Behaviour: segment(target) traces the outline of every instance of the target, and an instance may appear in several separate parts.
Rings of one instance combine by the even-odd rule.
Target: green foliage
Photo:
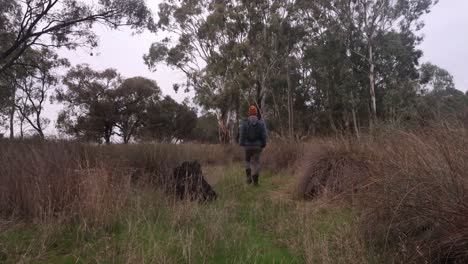
[[[444,121],[456,122],[460,121],[465,122],[468,120],[468,97],[462,92],[453,88],[447,88],[440,90],[434,90],[419,98],[417,107],[418,117],[426,123],[431,120]]]
[[[213,114],[208,112],[197,119],[197,125],[194,129],[191,134],[191,139],[198,142],[203,143],[209,143],[214,144],[219,143],[219,138],[218,123],[217,117]]]
[[[120,129],[121,133],[117,133],[123,138],[124,143],[128,143],[131,138],[136,134],[138,130],[143,124],[145,118],[153,113],[149,113],[151,104],[154,104],[160,100],[161,92],[155,81],[140,77],[133,77],[135,78],[126,79],[122,84],[122,85],[115,90],[112,95],[116,109],[117,116],[116,119],[116,127]]]
[[[63,81],[67,88],[66,90],[60,88],[57,92],[57,100],[67,106],[59,115],[57,122],[59,130],[66,133],[85,140],[98,141],[103,138],[106,143],[110,143],[112,135],[115,134],[114,128],[116,124],[116,107],[112,92],[122,85],[122,78],[115,70],[110,69],[100,72],[94,71],[87,65],[78,65],[69,70]]]
[[[169,38],[153,44],[144,61],[153,70],[161,62],[185,72],[187,80],[183,87],[195,90],[195,101],[206,110],[214,110],[218,118],[219,131],[222,139],[230,139],[238,122],[249,105],[254,104],[258,105],[272,132],[284,136],[305,136],[316,133],[343,132],[359,134],[361,128],[371,125],[375,118],[395,123],[414,110],[419,92],[428,82],[419,82],[419,63],[422,53],[416,46],[423,40],[417,33],[422,27],[421,15],[428,13],[437,1],[429,0],[395,1],[366,0],[302,1],[270,0],[260,1],[164,1],[160,6],[158,28],[169,33]]]
[[[164,142],[181,141],[190,139],[191,134],[197,123],[197,116],[195,110],[184,103],[180,104],[178,103],[168,96],[166,96],[163,100],[149,105],[145,119],[143,121],[144,123],[143,127],[140,131],[138,137],[143,140],[150,139]]]
[[[421,65],[420,72],[420,77],[419,81],[422,86],[422,92],[436,91],[440,91],[452,89],[455,89],[454,80],[453,82],[453,77],[448,71],[430,63],[425,63]]]
[[[101,72],[93,70],[86,65],[78,65],[70,70],[64,78],[65,89],[59,89],[57,93],[57,100],[67,106],[60,114],[57,123],[60,130],[79,139],[100,142],[102,138],[108,145],[111,141],[113,135],[121,136],[124,143],[129,143],[132,139],[153,140],[168,142],[188,139],[190,134],[196,125],[197,119],[196,112],[184,103],[180,104],[167,96],[161,100],[161,91],[155,81],[140,77],[136,77],[123,80],[116,70],[110,69]]]
[[[8,107],[10,104],[10,97],[11,99],[12,90],[9,83],[5,82],[6,81],[0,79],[0,127],[4,126],[5,118],[7,115],[8,111]]]
[[[320,0],[316,1],[294,0],[229,1],[206,0],[164,0],[159,6],[159,20],[155,24],[143,0],[107,0],[96,3],[74,0],[59,5],[55,2],[7,0],[1,3],[0,23],[0,60],[1,86],[0,110],[5,116],[15,94],[7,88],[18,74],[31,74],[28,68],[30,54],[35,52],[34,46],[42,46],[75,48],[83,44],[93,46],[97,44],[96,37],[91,28],[94,22],[101,22],[114,28],[127,24],[137,31],[146,28],[158,33],[165,32],[167,37],[152,44],[144,59],[147,66],[155,71],[161,62],[183,72],[187,80],[183,83],[173,85],[175,90],[195,91],[194,101],[205,112],[212,112],[217,119],[207,138],[189,135],[196,126],[194,109],[162,98],[156,85],[142,79],[129,80],[122,84],[123,78],[90,70],[82,75],[91,75],[89,81],[96,86],[83,94],[59,101],[73,105],[60,115],[59,126],[65,132],[96,141],[100,138],[109,143],[113,135],[120,135],[126,143],[136,138],[166,141],[195,139],[212,142],[216,129],[220,142],[234,142],[237,126],[245,116],[249,105],[256,105],[273,135],[303,138],[314,134],[335,133],[353,133],[359,136],[360,130],[370,127],[378,120],[395,123],[428,112],[422,109],[425,101],[442,100],[446,97],[430,95],[432,90],[454,89],[453,79],[448,72],[429,63],[418,67],[422,53],[417,47],[423,39],[418,32],[423,26],[421,16],[429,12],[437,0],[392,1],[370,0]],[[88,78],[71,75],[65,79],[65,86],[75,85]],[[44,35],[50,35],[50,41],[45,45]],[[34,23],[36,18],[37,23],[47,25],[43,29]],[[144,124],[159,130],[143,129]],[[461,103],[456,103],[451,108],[460,109]],[[425,118],[443,116],[423,114]],[[45,8],[30,9],[35,5]],[[164,109],[173,109],[171,114]],[[182,128],[184,121],[188,129]],[[169,123],[172,118],[177,124]],[[199,127],[198,131],[207,130]]]

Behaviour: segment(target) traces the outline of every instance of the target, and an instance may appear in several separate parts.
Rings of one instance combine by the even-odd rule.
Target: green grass
[[[163,194],[153,190],[135,190],[126,209],[121,211],[114,219],[103,224],[87,225],[80,223],[62,225],[54,223],[17,224],[0,233],[0,262],[9,263],[23,262],[28,263],[307,263],[347,263],[351,259],[353,263],[359,263],[352,254],[360,245],[349,248],[348,243],[360,243],[360,241],[348,241],[347,235],[352,234],[356,219],[353,210],[338,208],[323,208],[315,211],[313,204],[292,200],[287,194],[285,199],[276,198],[275,192],[282,192],[282,187],[292,179],[282,174],[275,175],[267,172],[261,175],[261,187],[247,186],[244,182],[243,170],[239,165],[226,168],[208,168],[207,175],[220,196],[216,201],[206,205],[187,202],[175,203],[164,198]]]

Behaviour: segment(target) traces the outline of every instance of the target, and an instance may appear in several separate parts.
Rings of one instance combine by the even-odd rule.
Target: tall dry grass
[[[94,221],[114,210],[121,202],[128,190],[128,185],[122,175],[109,164],[95,160],[92,153],[86,147],[72,143],[29,141],[23,142],[1,142],[0,163],[0,214],[6,218],[12,217],[30,220],[35,219],[46,219],[50,217],[62,217],[70,219],[77,217]]]
[[[414,133],[389,128],[359,140],[335,140],[322,144],[320,148],[305,152],[303,170],[298,186],[299,195],[306,198],[314,197],[324,193],[334,193],[350,199],[362,210],[362,226],[369,246],[380,252],[393,261],[407,263],[468,263],[468,132],[463,128],[452,128],[439,126]]]
[[[364,202],[367,209],[366,219],[368,236],[371,241],[383,241],[383,251],[386,252],[396,248],[396,258],[416,262],[459,263],[468,263],[468,132],[464,129],[454,129],[438,127],[419,134],[391,131],[384,137],[379,137],[365,147],[373,149],[374,153],[372,165],[373,183],[366,192]]]
[[[278,140],[274,142],[270,142],[267,146],[262,153],[261,158],[261,162],[265,169],[275,172],[277,172],[290,169],[295,170],[298,160],[303,156],[303,152],[306,144],[302,142],[298,142],[287,140]]]
[[[4,218],[13,217],[27,220],[40,219],[51,217],[61,217],[69,219],[79,218],[84,220],[103,221],[108,218],[112,218],[113,214],[124,206],[133,187],[131,182],[136,177],[145,184],[153,182],[153,189],[163,185],[167,178],[172,177],[172,170],[184,160],[198,160],[204,164],[224,164],[239,161],[241,156],[239,149],[232,146],[198,145],[164,145],[160,144],[96,146],[67,142],[45,142],[30,140],[32,141],[0,141],[0,213]]]
[[[306,143],[277,142],[269,145],[262,155],[262,162],[267,169],[275,171],[299,168],[300,177],[293,191],[301,197],[307,199],[327,197],[331,204],[337,200],[348,202],[355,212],[359,212],[359,227],[347,230],[342,225],[343,233],[357,237],[344,239],[337,234],[335,240],[314,235],[295,241],[304,248],[310,248],[310,252],[304,253],[312,262],[317,259],[314,252],[323,252],[319,259],[324,262],[331,261],[333,256],[320,248],[352,247],[353,241],[359,242],[355,249],[363,251],[363,240],[371,252],[377,252],[390,262],[411,263],[468,263],[468,131],[460,127],[434,126],[418,132],[408,132],[387,127],[369,135],[363,135],[360,140],[345,138],[322,139]],[[187,145],[160,145],[156,144],[136,145],[94,146],[61,142],[15,142],[1,141],[0,146],[0,213],[3,220],[13,217],[25,220],[59,218],[67,221],[77,219],[86,223],[103,223],[117,216],[135,196],[131,192],[157,188],[172,174],[172,169],[185,160],[198,160],[205,165],[228,165],[242,160],[243,150],[237,146]],[[312,234],[316,233],[316,228],[306,229],[313,219],[307,211],[303,216],[307,221],[294,227]],[[189,209],[175,206],[180,209],[181,217],[173,217],[174,229],[183,220],[192,217]],[[213,207],[213,219],[224,223],[222,212]],[[139,175],[140,185],[132,183],[132,178]],[[350,255],[347,259],[365,259],[365,257]],[[218,236],[213,229],[211,235]]]

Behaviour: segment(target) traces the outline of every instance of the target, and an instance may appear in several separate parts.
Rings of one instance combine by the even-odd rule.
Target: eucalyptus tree
[[[231,100],[226,101],[226,97],[233,96],[229,84],[235,65],[233,65],[234,60],[227,60],[219,55],[221,50],[232,41],[235,34],[230,33],[229,30],[237,31],[236,26],[226,30],[226,5],[204,0],[198,1],[179,1],[165,1],[160,5],[159,20],[157,24],[158,29],[169,33],[171,37],[153,44],[148,53],[144,58],[147,65],[152,69],[156,69],[158,64],[163,62],[183,72],[186,77],[186,82],[182,85],[176,85],[174,89],[178,89],[182,86],[185,90],[194,89],[196,93],[196,99],[200,104],[209,109],[215,109],[218,117],[220,136],[221,141],[229,142],[231,137],[230,132],[233,105]]]
[[[280,72],[286,72],[285,62],[292,49],[287,41],[292,38],[288,33],[287,19],[293,2],[285,0],[240,1],[233,0],[229,1],[165,1],[160,6],[160,20],[157,24],[161,30],[167,31],[177,38],[174,42],[169,39],[153,44],[149,52],[145,57],[146,62],[152,69],[159,63],[163,62],[180,70],[186,74],[187,82],[183,85],[187,89],[194,88],[197,102],[208,110],[212,109],[217,111],[220,130],[220,139],[224,142],[231,141],[232,120],[238,120],[242,115],[241,107],[247,104],[254,104],[258,106],[264,118],[273,113],[274,109],[270,108],[272,97],[272,86]],[[291,127],[292,119],[292,100],[290,100],[288,111]],[[285,91],[294,90],[290,87]]]
[[[97,46],[97,37],[92,28],[95,23],[103,24],[112,28],[123,26],[129,26],[135,29],[148,28],[153,29],[153,21],[150,11],[143,0],[110,0],[96,1],[74,0],[30,0],[26,1],[12,0],[2,0],[0,4],[0,46],[0,74],[2,75],[11,67],[17,65],[20,58],[29,48],[44,47],[50,47],[57,48],[64,47],[72,49],[82,45]]]
[[[142,77],[135,77],[124,80],[122,84],[113,91],[112,97],[116,106],[116,121],[115,126],[120,130],[115,133],[122,137],[123,141],[125,144],[129,143],[130,139],[136,135],[138,131],[144,124],[145,118],[152,113],[149,113],[150,106],[160,101],[161,91],[156,82],[152,80]]]
[[[421,65],[420,70],[420,77],[419,81],[422,86],[422,93],[427,93],[433,91],[439,91],[451,89],[455,88],[453,77],[448,71],[435,65],[428,62]]]
[[[348,44],[359,45],[360,41],[351,29],[343,26],[340,21],[344,19],[333,12],[332,8],[338,8],[329,1],[304,1],[296,1],[296,16],[303,19],[305,36],[301,39],[298,54],[299,65],[298,69],[300,89],[299,98],[303,105],[301,113],[306,119],[301,121],[305,133],[330,131],[337,133],[342,130],[350,130],[359,135],[358,112],[362,104],[362,58],[349,53],[347,49]]]
[[[131,27],[134,31],[139,31],[145,28],[154,29],[153,17],[144,0],[108,0],[98,1],[76,0],[30,0],[26,1],[14,0],[1,0],[0,5],[0,81],[4,84],[0,88],[1,103],[0,112],[8,112],[10,123],[10,136],[13,137],[13,121],[16,109],[14,105],[16,92],[13,82],[23,73],[34,71],[34,65],[27,63],[29,54],[42,48],[56,49],[61,48],[74,49],[81,46],[94,47],[98,44],[98,37],[93,30],[93,26],[97,23],[114,29],[123,26]]]
[[[117,111],[117,107],[114,95],[114,91],[121,86],[123,80],[119,73],[113,69],[107,69],[103,71],[96,71],[92,69],[87,65],[79,65],[70,69],[65,76],[63,82],[65,86],[57,89],[56,99],[66,107],[60,113],[57,122],[57,127],[60,131],[81,139],[99,142],[103,139],[106,144],[110,144],[112,136],[116,134],[116,127],[118,118]]]
[[[385,120],[396,120],[410,110],[414,104],[418,89],[418,64],[422,53],[416,47],[422,39],[416,33],[423,25],[420,19],[437,2],[430,0],[315,0],[268,0],[250,1],[228,0],[224,1],[206,0],[193,1],[167,0],[160,5],[159,29],[170,33],[175,39],[168,38],[154,44],[144,59],[151,68],[163,62],[184,72],[188,78],[183,88],[194,89],[196,102],[207,110],[216,110],[220,129],[221,141],[227,142],[232,136],[232,122],[242,116],[242,109],[249,104],[256,104],[269,125],[270,130],[289,137],[324,131],[348,131],[359,135],[360,128],[375,122],[378,116]]]
[[[437,1],[425,0],[354,0],[314,1],[298,0],[296,5],[305,22],[307,35],[304,45],[304,71],[309,80],[312,97],[316,105],[315,110],[319,114],[323,112],[332,130],[340,130],[339,126],[349,127],[347,117],[352,116],[354,130],[357,134],[360,125],[366,124],[366,120],[375,121],[378,114],[384,119],[398,116],[397,110],[407,109],[416,95],[417,85],[417,66],[422,53],[416,48],[422,38],[417,35],[417,31],[422,28],[421,15],[430,11],[431,6]],[[318,122],[324,118],[316,116]]]
[[[468,96],[455,88],[453,77],[448,71],[429,62],[422,64],[419,70],[419,79],[420,87],[416,110],[419,119],[423,119],[429,121],[457,121],[464,120],[465,124],[468,120]]]
[[[51,120],[43,116],[44,108],[50,98],[52,90],[55,89],[59,82],[59,78],[57,72],[58,68],[68,65],[68,61],[59,57],[56,53],[47,48],[43,48],[38,51],[32,51],[28,56],[27,64],[31,65],[22,72],[17,72],[16,78],[12,83],[15,87],[13,102],[15,108],[18,112],[22,120],[24,120],[33,128],[40,138],[45,138],[44,130]],[[10,126],[13,126],[13,116],[10,116]]]
[[[144,119],[142,120],[143,124],[136,134],[136,138],[143,141],[148,140],[153,140],[167,143],[178,142],[186,140],[191,140],[193,136],[192,133],[197,125],[197,115],[195,109],[189,107],[186,102],[179,103],[170,97],[166,95],[162,100],[155,102],[149,103]]]
[[[370,107],[371,117],[374,122],[377,118],[376,81],[376,68],[377,64],[376,59],[377,39],[380,35],[384,35],[391,32],[395,32],[405,34],[420,30],[424,25],[420,18],[423,14],[428,13],[433,5],[437,3],[437,0],[364,0],[346,1],[336,0],[334,5],[330,5],[331,9],[337,17],[344,17],[342,22],[345,27],[355,30],[362,38],[365,45],[365,49],[356,49],[349,47],[350,52],[357,54],[363,58],[368,66],[369,91],[370,99]]]

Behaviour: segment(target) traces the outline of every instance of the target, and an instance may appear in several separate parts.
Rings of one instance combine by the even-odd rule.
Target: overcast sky
[[[143,76],[156,80],[165,95],[170,95],[180,102],[189,95],[180,92],[176,94],[172,89],[172,85],[183,80],[183,75],[164,66],[160,66],[156,72],[149,71],[143,62],[142,56],[147,52],[151,44],[158,39],[156,35],[149,33],[133,35],[127,30],[114,31],[103,28],[97,29],[100,39],[100,44],[98,48],[92,51],[93,57],[87,50],[69,51],[62,51],[61,55],[67,57],[72,64],[89,63],[95,70],[102,70],[108,68],[116,68],[124,77]],[[423,62],[429,61],[448,70],[454,77],[457,88],[464,91],[468,89],[468,0],[441,0],[424,19],[426,25],[422,32],[425,38],[420,47],[424,53]],[[59,108],[55,106],[49,106],[45,115],[53,121],[48,128],[48,133],[54,134],[55,120]],[[160,0],[148,0],[155,13]]]
[[[454,76],[456,88],[463,91],[468,91],[468,17],[467,13],[468,9],[468,0],[441,0],[432,10],[432,12],[424,17],[426,25],[422,31],[425,37],[423,42],[420,47],[424,53],[423,61],[429,61],[449,71]]]

